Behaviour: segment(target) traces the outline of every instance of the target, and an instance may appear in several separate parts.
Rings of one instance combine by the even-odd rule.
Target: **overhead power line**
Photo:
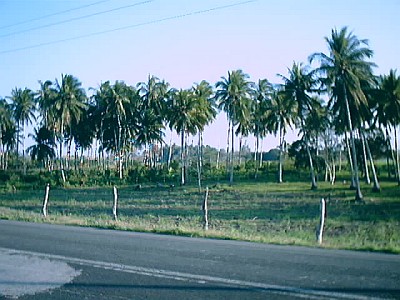
[[[34,18],[16,23],[0,27],[0,29],[3,29],[13,27],[19,25],[26,24],[35,21],[41,20],[50,17],[67,13],[73,11],[78,10],[92,6],[97,5],[102,3],[112,1],[110,0],[101,0],[103,1],[98,1],[93,3],[77,7],[66,10],[61,11],[46,15]]]
[[[0,39],[2,37],[6,37],[15,35],[32,31],[39,29],[47,28],[53,26],[71,22],[88,18],[95,16],[112,12],[124,9],[141,5],[149,3],[155,1],[153,0],[149,0],[140,2],[128,5],[107,10],[94,13],[78,17],[71,18],[66,20],[55,22],[49,24],[41,25],[36,27],[30,28],[23,30],[18,31],[9,33],[8,34],[0,35]]]
[[[177,19],[181,19],[187,17],[196,15],[203,14],[214,11],[223,10],[229,8],[246,4],[259,1],[257,0],[249,0],[247,1],[242,1],[226,5],[214,7],[206,9],[194,11],[186,13],[144,22],[116,28],[87,34],[59,40],[51,41],[24,47],[0,51],[0,54],[4,54],[36,48],[75,40],[80,39],[101,35],[118,31],[121,31],[145,26],[164,22]]]

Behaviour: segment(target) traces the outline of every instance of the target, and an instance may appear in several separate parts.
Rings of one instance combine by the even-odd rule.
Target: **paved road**
[[[6,221],[0,221],[0,299],[14,298],[35,300],[44,299],[289,299],[297,298],[316,299],[400,299],[400,256],[395,255],[359,252],[312,249],[300,247],[278,246],[241,242],[190,238],[51,225]]]

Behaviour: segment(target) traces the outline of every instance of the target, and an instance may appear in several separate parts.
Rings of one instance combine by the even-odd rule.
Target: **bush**
[[[10,176],[8,172],[4,170],[0,170],[0,182],[5,182],[9,180],[10,180]]]

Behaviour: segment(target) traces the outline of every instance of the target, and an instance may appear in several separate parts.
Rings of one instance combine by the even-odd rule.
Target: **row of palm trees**
[[[381,130],[390,146],[390,137],[394,134],[395,146],[391,152],[397,178],[400,184],[399,155],[396,130],[400,123],[400,78],[393,69],[388,75],[378,77],[373,74],[372,51],[368,45],[368,41],[359,39],[345,27],[339,30],[333,29],[330,36],[326,38],[328,53],[314,53],[309,58],[310,66],[294,62],[287,75],[277,75],[283,80],[283,84],[272,84],[266,78],[252,83],[248,75],[241,70],[231,71],[213,86],[205,81],[194,84],[191,88],[178,90],[170,87],[168,83],[150,75],[147,81],[130,86],[121,81],[103,83],[96,89],[90,89],[93,95],[88,97],[79,80],[71,75],[62,75],[60,80],[40,82],[40,89],[36,92],[26,89],[14,88],[9,98],[0,100],[0,115],[1,121],[0,134],[2,146],[5,150],[18,149],[19,135],[23,135],[25,126],[39,117],[40,128],[35,130],[34,137],[36,144],[28,149],[32,156],[48,165],[55,156],[54,148],[58,143],[60,168],[65,181],[64,169],[69,160],[64,160],[62,151],[66,146],[68,158],[72,147],[83,149],[90,147],[95,138],[99,143],[101,155],[104,159],[104,152],[114,152],[119,164],[119,176],[123,177],[123,161],[134,146],[146,149],[147,157],[146,164],[151,167],[155,165],[154,146],[164,141],[164,130],[167,126],[181,136],[181,184],[185,184],[187,171],[187,139],[189,135],[199,135],[197,167],[200,181],[202,161],[202,133],[205,127],[213,121],[219,110],[225,111],[228,120],[227,163],[230,183],[233,183],[234,169],[235,137],[239,137],[241,146],[242,138],[253,134],[256,139],[255,160],[259,154],[260,140],[271,134],[279,136],[279,156],[278,183],[283,181],[283,161],[286,144],[285,135],[289,128],[298,128],[301,135],[301,140],[308,157],[312,188],[317,188],[314,163],[319,140],[326,132],[334,133],[348,141],[349,160],[352,172],[352,185],[356,191],[356,200],[362,200],[358,167],[356,141],[362,141],[365,169],[368,173],[367,155],[374,175],[374,189],[380,189],[366,136],[369,131]],[[334,171],[334,160],[325,159],[327,167]],[[320,97],[324,95],[328,97],[327,105]]]

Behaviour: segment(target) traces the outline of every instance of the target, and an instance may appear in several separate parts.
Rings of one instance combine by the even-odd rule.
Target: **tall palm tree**
[[[315,53],[310,56],[310,61],[317,59],[321,62],[318,70],[322,77],[321,81],[327,88],[330,94],[330,106],[337,115],[346,116],[347,129],[350,135],[351,153],[354,169],[356,192],[355,201],[362,201],[363,197],[360,187],[356,151],[354,139],[354,120],[357,119],[357,113],[361,107],[368,106],[367,98],[362,88],[362,82],[371,82],[373,78],[372,71],[373,63],[367,60],[372,57],[373,52],[368,46],[368,41],[358,39],[352,32],[348,32],[347,27],[343,27],[341,30],[333,29],[330,37],[325,38],[328,45],[329,54],[319,53]]]
[[[18,133],[22,133],[23,155],[24,173],[25,171],[25,134],[24,136],[25,125],[31,124],[36,118],[35,113],[36,105],[34,99],[34,93],[30,89],[26,88],[22,90],[20,87],[13,89],[9,98],[12,102],[11,103],[11,108],[13,112],[13,115],[18,127]],[[17,155],[19,150],[18,143],[17,144]]]
[[[150,151],[151,145],[159,143],[161,145],[164,141],[164,131],[165,127],[162,121],[160,120],[159,115],[156,115],[154,111],[151,109],[141,107],[137,112],[137,115],[134,120],[135,124],[132,125],[134,129],[135,135],[134,137],[135,141],[135,145],[139,146],[143,146]],[[152,166],[152,156],[149,152],[150,164]]]
[[[60,168],[62,173],[63,181],[66,181],[64,170],[62,152],[64,139],[67,138],[68,142],[71,138],[70,132],[66,132],[68,128],[71,128],[72,124],[77,124],[79,121],[87,105],[86,103],[87,99],[85,90],[81,86],[81,82],[75,77],[71,75],[65,75],[61,74],[61,81],[56,80],[54,94],[55,99],[53,108],[55,116],[57,116],[57,121],[56,125],[59,142],[59,150]],[[70,142],[66,143],[70,146]]]
[[[170,130],[175,129],[177,133],[181,136],[181,185],[186,185],[186,169],[187,157],[185,157],[186,141],[186,136],[190,134],[195,135],[197,132],[197,121],[195,118],[196,112],[197,114],[196,98],[195,98],[192,90],[184,90],[180,89],[171,94],[167,104],[168,110],[168,119]]]
[[[268,113],[269,105],[270,101],[274,94],[274,89],[271,83],[269,83],[267,79],[260,79],[253,87],[252,92],[253,106],[252,104],[251,125],[252,126],[251,133],[255,136],[256,140],[255,145],[255,153],[254,157],[255,167],[255,179],[258,175],[258,169],[261,165],[262,159],[262,152],[259,156],[260,163],[261,164],[257,163],[257,156],[259,152],[260,146],[260,140],[266,136],[268,132],[266,125]]]
[[[20,143],[17,126],[13,121],[10,125],[6,127],[5,131],[2,132],[2,139],[1,141],[3,149],[4,154],[3,159],[3,169],[7,169],[8,167],[8,159],[10,155],[11,151],[15,150],[17,144]]]
[[[94,113],[95,113],[96,108],[91,102],[83,112],[79,120],[73,120],[71,124],[67,129],[70,133],[71,138],[74,142],[75,147],[74,156],[75,166],[75,170],[77,169],[78,157],[78,152],[80,149],[80,158],[81,164],[83,161],[83,154],[84,150],[91,148],[94,139],[96,135],[96,122]]]
[[[196,112],[194,117],[197,119],[196,124],[198,135],[198,182],[199,190],[201,193],[201,181],[203,161],[203,136],[204,128],[215,119],[217,113],[214,99],[212,86],[206,81],[204,80],[199,83],[196,83],[193,88],[194,97],[196,102]]]
[[[399,186],[400,184],[400,163],[399,154],[398,139],[397,128],[400,124],[400,76],[396,75],[396,70],[390,70],[388,75],[381,76],[379,80],[378,93],[377,95],[378,97],[377,117],[379,122],[387,128],[387,132],[394,131],[394,139],[395,145],[394,150],[396,154],[393,155],[395,163],[396,175]],[[387,133],[388,143],[390,146],[390,137]]]
[[[165,110],[166,101],[167,93],[168,95],[169,84],[163,80],[160,80],[158,77],[149,75],[147,82],[141,82],[137,84],[137,88],[140,96],[142,100],[144,109],[152,109],[156,116],[162,117]]]
[[[123,178],[123,162],[124,152],[128,144],[129,139],[133,138],[133,127],[130,125],[135,122],[131,120],[134,111],[137,107],[137,103],[133,100],[137,94],[136,90],[132,87],[127,85],[121,81],[116,81],[114,85],[111,85],[109,81],[108,81],[101,84],[101,85],[94,96],[95,105],[97,109],[94,113],[97,117],[96,119],[101,124],[97,124],[98,132],[98,139],[100,140],[102,149],[114,152],[116,157],[118,158],[118,167],[120,180]]]
[[[250,77],[241,70],[228,71],[228,77],[221,77],[222,80],[216,83],[216,92],[215,97],[218,103],[218,108],[224,111],[227,115],[231,136],[230,168],[230,174],[229,178],[230,184],[233,184],[233,164],[235,127],[239,125],[243,125],[249,122],[250,118],[250,106],[251,82],[247,80]]]
[[[305,66],[303,64],[294,62],[292,68],[288,69],[289,77],[278,74],[284,82],[282,86],[282,92],[284,96],[292,99],[297,104],[297,113],[296,118],[301,131],[303,132],[304,136],[303,136],[306,148],[309,158],[311,181],[311,189],[317,189],[317,185],[314,171],[313,160],[311,156],[309,144],[309,136],[305,127],[305,120],[306,116],[311,114],[314,108],[314,103],[313,99],[308,93],[315,91],[316,80],[314,78],[315,72],[311,71]]]
[[[54,106],[56,99],[56,92],[54,88],[53,81],[47,80],[43,82],[39,80],[40,88],[36,93],[36,101],[38,104],[38,110],[42,118],[42,123],[48,128],[55,130],[54,125],[56,118]]]
[[[15,121],[12,115],[12,111],[10,106],[4,98],[0,98],[0,150],[1,154],[0,161],[0,166],[2,169],[6,169],[7,163],[7,158],[8,154],[5,148],[8,150],[16,143],[17,139],[17,131]]]
[[[286,97],[281,89],[276,89],[274,94],[269,103],[267,108],[266,127],[271,134],[272,132],[275,136],[279,133],[279,154],[278,177],[278,183],[283,183],[283,160],[285,141],[285,137],[288,128],[292,128],[295,119],[296,113],[296,102],[290,97]]]
[[[322,105],[322,100],[315,96],[311,98],[311,102],[312,109],[306,113],[304,117],[301,117],[302,121],[301,122],[300,132],[303,136],[305,146],[308,157],[312,182],[311,189],[317,189],[316,179],[313,161],[314,160],[311,154],[311,148],[317,149],[315,155],[318,155],[318,145],[319,137],[325,133],[329,126],[329,119],[328,119],[326,107]]]
[[[163,140],[163,135],[161,135],[159,130],[164,127],[165,117],[167,110],[166,103],[169,95],[171,91],[167,82],[158,78],[158,77],[149,75],[147,81],[148,82],[141,82],[137,84],[138,93],[141,100],[140,110],[145,113],[141,117],[147,119],[146,123],[150,121],[152,125],[149,124],[148,130],[143,131],[148,133],[152,132],[152,135],[156,135],[152,141],[153,142],[158,142]],[[149,157],[151,162],[151,157],[155,155],[150,152],[157,147],[152,147],[151,143],[146,142],[149,148]],[[143,134],[142,137],[146,137]]]
[[[43,168],[47,165],[50,172],[50,160],[55,157],[55,152],[54,148],[55,144],[54,141],[53,132],[44,126],[38,129],[36,127],[34,130],[34,134],[29,134],[29,136],[33,138],[35,144],[27,148],[27,151],[30,153],[32,160],[36,160],[42,163]]]

